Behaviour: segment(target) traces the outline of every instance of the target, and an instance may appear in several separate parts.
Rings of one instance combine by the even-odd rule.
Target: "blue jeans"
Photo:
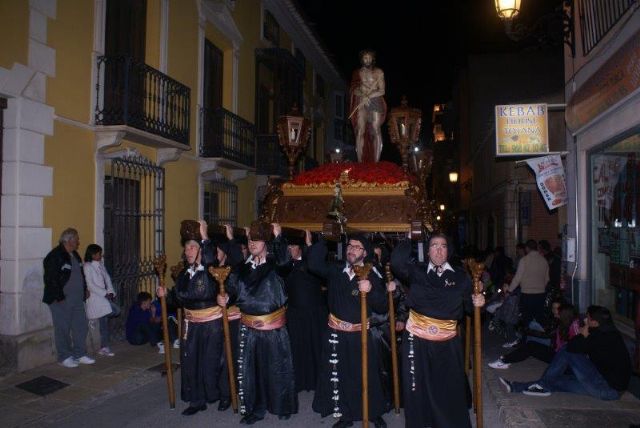
[[[514,382],[511,384],[512,388],[512,392],[521,392],[527,389],[531,385],[537,383],[552,392],[567,392],[585,395],[589,395],[602,400],[614,400],[619,399],[620,395],[615,389],[611,388],[594,365],[585,354],[571,353],[564,348],[556,354],[540,379],[534,382]]]

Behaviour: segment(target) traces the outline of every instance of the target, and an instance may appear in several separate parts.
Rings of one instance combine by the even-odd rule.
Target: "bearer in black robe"
[[[463,364],[462,342],[456,331],[457,321],[462,319],[463,311],[471,312],[474,305],[481,306],[485,303],[481,294],[472,298],[470,280],[463,271],[454,270],[448,262],[448,248],[446,236],[436,233],[429,239],[429,263],[419,263],[411,259],[411,244],[409,240],[399,244],[392,253],[391,261],[394,274],[408,285],[406,304],[410,311],[405,328],[402,353],[403,395],[405,414],[405,427],[410,428],[430,427],[435,428],[454,427],[459,428],[470,427],[467,396],[467,386]]]
[[[332,426],[336,428],[352,427],[354,421],[362,420],[362,388],[360,291],[367,292],[368,317],[373,309],[379,313],[385,313],[387,306],[387,296],[381,273],[375,268],[371,270],[367,280],[359,281],[352,270],[352,265],[361,265],[373,255],[373,250],[369,240],[359,234],[348,240],[346,264],[330,263],[325,261],[327,253],[326,243],[322,239],[308,250],[308,261],[310,270],[326,279],[328,288],[329,328],[324,340],[321,364],[317,387],[313,403],[313,409],[324,417],[330,414],[341,419]],[[368,346],[368,385],[369,417],[377,428],[386,426],[382,416],[389,408],[384,396],[379,370],[378,347]],[[369,342],[372,337],[369,332]]]
[[[327,326],[328,311],[325,297],[322,292],[322,283],[320,278],[309,271],[307,264],[306,248],[311,245],[311,236],[308,230],[305,238],[293,237],[288,237],[288,254],[290,259],[279,271],[284,277],[288,297],[287,312],[287,327],[290,336],[297,392],[315,390],[316,386],[322,348],[322,339]]]
[[[216,301],[219,290],[218,285],[206,269],[215,262],[215,245],[208,239],[206,222],[202,219],[198,222],[191,220],[184,220],[180,231],[186,260],[185,267],[176,278],[176,284],[169,295],[169,300],[184,308],[185,316],[185,323],[180,351],[181,359],[181,399],[190,404],[181,414],[192,415],[207,408],[206,403],[212,403],[220,399],[220,391],[218,387],[219,363],[223,350],[222,310]],[[166,290],[160,286],[157,291],[159,296],[166,295]]]
[[[249,251],[252,257],[240,266],[235,284],[229,284],[229,289],[237,292],[238,297],[236,303],[241,312],[238,357],[238,392],[240,400],[240,410],[243,417],[239,423],[249,425],[263,419],[267,411],[278,416],[282,420],[289,419],[290,415],[297,412],[298,406],[289,336],[285,324],[285,306],[287,302],[283,279],[278,275],[275,254],[279,255],[278,260],[283,260],[285,252],[284,243],[280,235],[281,229],[278,224],[273,225],[274,238],[272,254],[267,251],[267,242],[271,240],[271,225],[255,222],[251,226],[249,237]]]

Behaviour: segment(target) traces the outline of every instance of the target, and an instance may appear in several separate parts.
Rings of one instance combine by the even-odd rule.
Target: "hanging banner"
[[[549,153],[547,104],[519,104],[517,105],[496,105],[495,112],[496,156],[515,156],[544,154]]]
[[[594,194],[597,206],[610,210],[614,199],[614,191],[620,176],[626,165],[627,160],[625,156],[600,154],[592,156],[592,171]]]
[[[537,158],[527,159],[526,163],[532,168],[535,173],[538,187],[546,203],[549,210],[557,208],[567,204],[567,194],[564,169],[560,155],[550,155]]]

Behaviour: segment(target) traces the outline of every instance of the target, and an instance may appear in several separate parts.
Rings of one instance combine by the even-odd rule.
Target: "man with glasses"
[[[346,259],[346,263],[326,263],[327,247],[323,239],[309,248],[308,255],[308,269],[327,280],[329,317],[327,336],[323,341],[323,348],[319,377],[312,408],[324,417],[330,414],[339,419],[332,427],[341,428],[353,426],[353,422],[362,420],[362,404],[361,339],[360,292],[367,293],[367,317],[371,316],[371,310],[380,313],[387,312],[387,298],[381,273],[373,267],[367,279],[359,280],[352,267],[371,261],[374,253],[371,243],[362,235],[352,235],[348,241]],[[376,428],[387,427],[381,415],[389,410],[389,406],[384,397],[383,388],[379,374],[379,362],[377,347],[371,346],[368,350],[368,382],[369,418],[373,421]],[[369,342],[372,337],[369,332]]]
[[[402,342],[402,380],[406,427],[444,426],[461,427],[470,427],[467,397],[467,386],[463,364],[462,342],[457,333],[457,323],[463,316],[463,312],[471,313],[474,306],[484,306],[484,296],[471,294],[471,283],[464,271],[454,269],[448,262],[449,251],[447,237],[442,234],[433,234],[429,240],[429,263],[417,262],[411,258],[411,242],[407,240],[399,244],[392,253],[391,260],[393,272],[399,280],[408,285],[406,305],[410,312]],[[392,282],[387,286],[392,292],[396,285]]]

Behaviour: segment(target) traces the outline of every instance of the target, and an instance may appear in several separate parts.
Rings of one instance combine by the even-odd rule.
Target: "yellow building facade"
[[[55,360],[50,312],[42,300],[42,261],[66,227],[75,227],[80,233],[82,257],[87,244],[96,243],[104,248],[105,262],[120,294],[120,303],[127,309],[139,290],[154,291],[156,280],[151,260],[164,253],[171,265],[180,259],[179,223],[182,219],[204,218],[211,222],[244,226],[257,217],[268,176],[283,176],[287,168],[275,134],[275,121],[296,103],[311,121],[313,130],[307,153],[299,165],[304,168],[323,162],[326,153],[342,144],[345,83],[291,1],[261,0],[0,0],[0,39],[7,42],[0,51],[0,106],[2,153],[2,182],[0,256],[0,366],[6,370],[23,370]]]

